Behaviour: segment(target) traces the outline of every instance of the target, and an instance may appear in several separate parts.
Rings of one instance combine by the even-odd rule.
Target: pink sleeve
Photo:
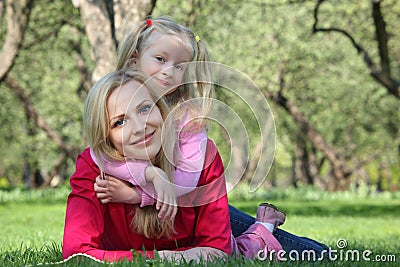
[[[137,190],[141,196],[141,200],[140,207],[149,206],[155,204],[156,200],[156,194],[154,186],[152,183],[148,183],[144,186],[140,187],[136,187]]]
[[[180,132],[179,137],[177,149],[175,157],[175,162],[176,168],[173,174],[174,182],[176,186],[176,193],[178,197],[183,195],[194,190],[199,180],[202,171],[204,167],[204,162],[207,144],[207,139],[206,130],[196,132]]]
[[[131,160],[119,161],[107,159],[104,157],[101,158],[105,174],[107,174],[126,181],[136,186],[146,186],[145,174],[145,170],[149,163],[148,161],[136,160]],[[90,154],[94,162],[95,162],[98,167],[99,165],[98,161],[91,148],[90,150]]]
[[[107,174],[126,181],[138,187],[136,188],[141,195],[141,207],[154,205],[155,201],[155,191],[154,187],[146,182],[145,177],[145,169],[150,163],[146,161],[139,161],[127,160],[123,162],[113,161],[103,158],[103,162],[104,172]],[[91,148],[90,150],[90,154],[94,162],[99,166],[97,159]]]

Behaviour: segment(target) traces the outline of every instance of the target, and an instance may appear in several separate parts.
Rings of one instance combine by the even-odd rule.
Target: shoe
[[[271,204],[267,203],[261,203],[258,208],[257,211],[256,217],[256,221],[270,223],[275,226],[274,227],[274,231],[279,226],[283,224],[284,224],[286,217],[285,213],[281,211],[275,206]]]

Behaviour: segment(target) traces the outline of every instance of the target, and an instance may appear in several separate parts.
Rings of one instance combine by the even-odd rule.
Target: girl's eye
[[[120,119],[118,120],[114,123],[114,127],[124,126],[122,125],[124,125],[126,121],[124,119]]]
[[[150,105],[146,105],[140,108],[140,112],[141,114],[145,114],[149,112],[151,110],[151,106]]]
[[[183,70],[183,65],[182,64],[178,64],[174,66],[176,67],[175,68],[179,70]]]
[[[164,58],[160,56],[157,56],[155,57],[157,61],[164,63],[165,63],[165,62]]]

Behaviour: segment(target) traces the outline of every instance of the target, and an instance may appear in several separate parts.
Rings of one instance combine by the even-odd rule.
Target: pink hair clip
[[[146,23],[148,27],[152,26],[152,22],[151,19],[146,19]]]

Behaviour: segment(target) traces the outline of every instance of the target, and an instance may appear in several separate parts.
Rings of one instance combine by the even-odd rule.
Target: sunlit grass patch
[[[310,237],[328,245],[332,249],[337,250],[339,242],[344,242],[343,252],[356,250],[360,253],[367,250],[371,251],[371,257],[380,256],[394,256],[398,264],[400,257],[400,227],[400,200],[396,197],[386,197],[349,196],[344,199],[324,193],[312,192],[308,194],[296,195],[292,191],[274,192],[275,196],[286,196],[273,198],[232,199],[231,204],[240,209],[254,216],[259,202],[271,202],[287,213],[287,219],[282,228],[296,235]],[[60,192],[55,191],[37,192],[31,193],[23,191],[16,192],[8,192],[7,201],[0,202],[0,223],[1,227],[0,244],[0,266],[35,266],[41,263],[53,263],[62,261],[61,249],[65,212],[65,204],[67,192],[64,187]],[[289,266],[397,266],[396,262],[390,261],[382,262],[357,260],[359,261],[339,260],[328,262],[277,262],[270,263],[254,260],[228,258],[214,262],[207,266],[264,266],[268,265]],[[103,266],[105,265],[84,257],[77,257],[59,265],[51,264],[45,266]],[[177,262],[167,263],[156,260],[149,260],[137,258],[134,265],[147,266],[193,266],[197,264]],[[120,262],[111,266],[132,266],[132,262]],[[53,202],[47,200],[54,196]]]

